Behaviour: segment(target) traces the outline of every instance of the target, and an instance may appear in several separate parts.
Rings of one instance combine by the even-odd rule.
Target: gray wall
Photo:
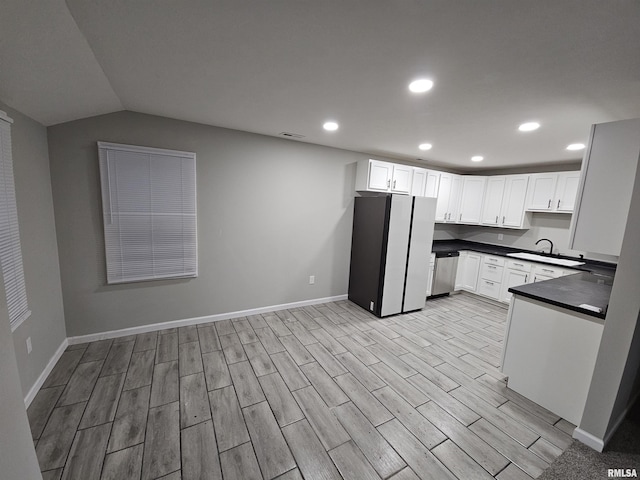
[[[47,144],[46,128],[22,114],[0,103],[0,109],[5,111],[14,121],[11,129],[16,195],[27,296],[32,315],[14,331],[13,336],[17,363],[22,385],[22,394],[26,396],[66,336],[60,277]],[[31,336],[33,352],[27,355],[26,339]]]
[[[80,335],[338,295],[347,294],[355,173],[355,163],[365,155],[342,150],[130,112],[120,112],[48,127],[49,151],[67,331],[69,336]],[[199,278],[186,280],[144,282],[115,286],[106,286],[97,151],[97,140],[197,152]],[[309,275],[316,275],[316,285],[308,285]]]
[[[637,249],[640,242],[640,169],[637,169],[631,203],[620,256],[612,291],[601,342],[580,428],[598,439],[606,439],[633,399],[637,389],[636,379],[640,368],[640,356],[637,351],[632,351],[633,346],[638,344],[638,321],[640,317],[640,256]]]

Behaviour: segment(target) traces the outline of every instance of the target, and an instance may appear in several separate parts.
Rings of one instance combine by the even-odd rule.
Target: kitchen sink
[[[533,254],[525,252],[519,252],[515,253],[510,253],[506,256],[518,258],[525,260],[529,260],[564,266],[569,267],[581,265],[585,264],[585,262],[578,261],[552,257],[541,255]]]

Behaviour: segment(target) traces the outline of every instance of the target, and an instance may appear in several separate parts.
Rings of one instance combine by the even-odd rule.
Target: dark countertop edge
[[[540,252],[506,246],[457,239],[455,240],[433,240],[432,251],[453,251],[468,250],[491,255],[495,255],[510,258],[518,258],[516,257],[508,257],[506,253],[515,253],[522,252],[540,255]],[[603,274],[614,277],[617,265],[616,264],[584,258],[579,258],[564,256],[554,256],[554,258],[566,259],[580,261],[584,261],[585,265],[571,266],[564,266],[548,262],[526,259],[518,259],[524,261],[575,270],[585,271]]]
[[[526,292],[519,291],[517,287],[513,287],[508,289],[509,292],[516,295],[528,298],[539,301],[542,303],[549,304],[568,310],[575,311],[575,312],[601,319],[604,321],[606,316],[606,312],[599,313],[589,310],[583,309],[579,307],[569,304],[538,295],[533,294]]]

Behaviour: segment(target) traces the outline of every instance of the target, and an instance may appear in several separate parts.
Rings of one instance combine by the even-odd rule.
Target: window
[[[98,142],[101,180],[107,276],[108,284],[170,278],[197,277],[196,167],[195,153],[183,152],[144,147]]]
[[[20,241],[13,169],[10,125],[13,121],[0,111],[0,260],[4,282],[5,291],[12,331],[16,329],[31,313],[28,307]]]

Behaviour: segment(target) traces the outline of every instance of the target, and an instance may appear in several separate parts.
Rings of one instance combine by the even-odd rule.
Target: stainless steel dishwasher
[[[448,294],[454,290],[455,286],[455,282],[459,257],[459,252],[436,252],[436,257],[435,262],[431,295],[433,297]]]

